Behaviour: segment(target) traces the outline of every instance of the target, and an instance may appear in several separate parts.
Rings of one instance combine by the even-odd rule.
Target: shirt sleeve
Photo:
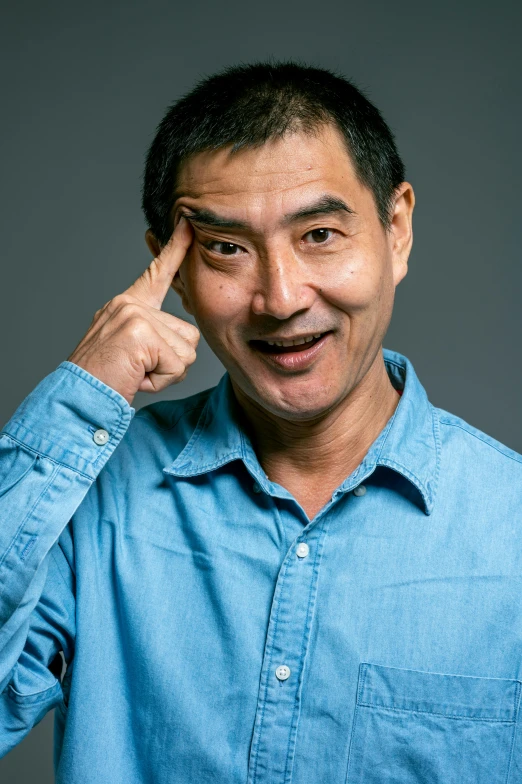
[[[22,403],[0,433],[0,756],[21,739],[31,727],[62,698],[60,680],[48,669],[58,651],[63,651],[66,660],[71,657],[74,643],[74,581],[70,561],[71,542],[66,529],[74,513],[128,429],[135,411],[120,394],[72,362],[65,361],[43,379]]]

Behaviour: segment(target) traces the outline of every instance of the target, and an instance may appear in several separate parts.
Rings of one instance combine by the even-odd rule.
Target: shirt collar
[[[403,392],[395,412],[358,467],[337,490],[337,494],[349,491],[359,484],[379,466],[385,466],[402,475],[419,492],[426,515],[432,513],[440,462],[440,443],[436,410],[429,402],[425,391],[418,379],[411,363],[404,355],[383,348],[384,360],[391,383]],[[196,476],[215,470],[236,459],[242,460],[249,472],[264,491],[280,497],[293,498],[284,488],[270,481],[259,464],[250,440],[240,425],[238,407],[229,376],[227,372],[211,392],[200,414],[197,425],[185,447],[171,465],[163,469],[165,473],[180,477]]]

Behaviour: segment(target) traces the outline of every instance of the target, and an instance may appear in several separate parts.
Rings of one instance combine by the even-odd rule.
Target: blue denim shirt
[[[289,491],[268,479],[239,423],[235,399],[227,373],[216,387],[183,400],[154,403],[136,412],[118,393],[67,360],[45,378],[13,414],[0,439],[0,747],[5,754],[51,709],[55,708],[55,762],[58,784],[356,784],[501,784],[522,782],[522,736],[519,709],[522,669],[522,457],[458,418],[431,405],[407,358],[385,349],[386,366],[393,384],[404,391],[397,409],[356,470],[346,478],[311,522]],[[69,664],[62,683],[54,663],[60,650]]]

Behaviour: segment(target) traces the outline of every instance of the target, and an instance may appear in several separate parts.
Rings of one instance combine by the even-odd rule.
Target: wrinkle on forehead
[[[310,165],[304,168],[298,168],[288,171],[277,170],[259,173],[255,171],[224,172],[217,176],[209,176],[210,172],[202,177],[190,177],[184,178],[179,182],[177,190],[184,196],[195,200],[206,195],[230,195],[239,193],[266,194],[290,190],[331,180],[331,173],[328,168]]]
[[[279,195],[284,196],[285,194],[300,190],[307,187],[326,183],[324,178],[317,176],[296,184],[295,180],[286,183],[279,178],[279,183],[268,184],[264,187],[245,187],[245,183],[240,183],[236,186],[232,186],[223,188],[223,182],[215,181],[215,187],[210,186],[197,192],[186,191],[183,195],[178,197],[196,202],[201,199],[207,196],[221,196],[225,197],[240,194],[248,194],[254,197],[272,196]]]
[[[323,181],[331,184],[355,177],[351,161],[343,141],[336,130],[326,127],[322,134],[313,137],[303,134],[295,134],[275,140],[271,140],[261,147],[247,148],[234,152],[229,148],[198,153],[182,165],[177,186],[178,198],[182,196],[198,199],[205,195],[270,194],[282,192]]]

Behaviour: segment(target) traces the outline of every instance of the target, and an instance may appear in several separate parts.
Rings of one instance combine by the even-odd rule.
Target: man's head
[[[236,391],[273,414],[295,420],[316,418],[331,410],[362,381],[375,362],[391,316],[395,286],[404,277],[411,243],[411,215],[415,201],[390,131],[376,108],[349,82],[324,70],[289,64],[262,64],[231,69],[207,80],[171,108],[163,120],[148,154],[142,203],[150,227],[147,240],[154,254],[166,243],[181,216],[186,216],[194,229],[194,241],[173,284],[210,345],[230,373]],[[319,335],[304,352],[271,345],[275,341]]]

